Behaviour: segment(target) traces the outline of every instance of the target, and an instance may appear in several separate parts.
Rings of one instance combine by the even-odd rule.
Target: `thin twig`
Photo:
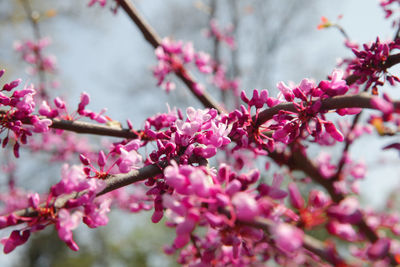
[[[338,164],[337,171],[335,175],[331,178],[335,181],[339,181],[341,173],[345,165],[348,152],[352,143],[353,143],[352,133],[362,114],[363,110],[362,109],[359,113],[354,116],[351,126],[345,138],[345,144],[343,150],[341,154],[342,155],[340,160]],[[371,86],[366,85],[363,91],[363,92],[367,92],[370,87]]]
[[[129,139],[134,139],[138,138],[141,131],[134,131],[130,129],[113,127],[107,126],[103,124],[96,124],[87,122],[79,121],[65,120],[54,118],[55,119],[50,119],[52,123],[49,127],[55,129],[70,131],[82,134],[89,134],[105,136],[118,137]],[[0,109],[0,118],[6,114],[6,111]],[[25,124],[32,124],[31,120],[23,120],[22,122]],[[43,116],[39,116],[39,119],[49,119]]]
[[[38,23],[38,16],[37,12],[34,12],[30,3],[29,0],[21,0],[22,5],[29,20],[31,25],[36,43],[38,44],[42,38],[41,36],[40,29]],[[40,87],[40,94],[45,100],[48,96],[48,95],[45,89],[46,83],[46,76],[44,71],[42,68],[43,64],[43,60],[41,52],[41,49],[35,49],[34,52],[36,54],[37,60],[36,66],[38,70],[39,79]]]
[[[138,132],[133,132],[132,130],[107,126],[106,125],[96,124],[86,122],[55,119],[52,119],[52,123],[49,127],[55,129],[59,129],[85,134],[90,134],[106,136],[119,137],[129,139],[134,139],[138,138]]]

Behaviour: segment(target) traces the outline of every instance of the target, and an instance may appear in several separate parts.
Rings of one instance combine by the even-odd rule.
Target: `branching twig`
[[[161,43],[161,39],[155,31],[144,19],[139,13],[133,4],[128,0],[118,0],[118,3],[127,14],[137,26],[142,33],[144,37],[153,47],[153,48],[157,48]],[[225,113],[225,110],[217,104],[217,103],[208,93],[204,91],[201,93],[197,92],[195,86],[197,83],[191,73],[185,69],[182,71],[176,72],[177,77],[184,83],[200,102],[207,108],[212,108],[216,109],[220,113]]]
[[[365,93],[360,93],[362,94],[350,95],[338,96],[322,100],[321,103],[322,103],[321,110],[332,110],[344,108],[358,108],[375,109],[371,104],[372,95]],[[271,119],[277,114],[282,110],[294,112],[298,112],[293,103],[282,103],[270,108],[268,108],[259,113],[257,117],[253,116],[253,121],[256,121],[256,125],[259,126]],[[394,101],[393,104],[396,110],[400,109],[400,101]]]
[[[100,124],[97,124],[79,121],[62,120],[58,119],[52,119],[52,123],[49,127],[55,129],[59,129],[85,134],[90,134],[106,136],[119,137],[129,139],[134,139],[138,138],[138,133],[131,130],[127,129],[112,127]]]
[[[101,124],[96,124],[87,122],[67,120],[58,119],[50,119],[52,123],[49,127],[55,129],[65,130],[83,134],[89,134],[106,136],[126,138],[127,139],[134,139],[138,138],[138,134],[142,131],[132,131],[131,129],[112,127]],[[0,109],[0,118],[6,114],[6,111]],[[28,124],[32,124],[32,122],[28,120],[23,120],[23,123]],[[48,119],[45,117],[39,116],[40,119]]]
[[[161,173],[162,171],[161,167],[165,167],[167,164],[167,162],[159,162],[161,163],[146,166],[138,170],[133,170],[126,174],[120,174],[110,175],[105,179],[106,187],[96,195],[99,196],[120,188],[137,182],[142,181],[148,178],[153,177]],[[54,208],[59,209],[65,206],[65,205],[69,200],[77,198],[87,193],[87,189],[79,192],[69,194],[59,197],[54,204]],[[12,213],[16,215],[22,217],[34,217],[38,215],[38,213],[35,209],[31,208],[23,209]],[[45,207],[47,203],[43,203],[39,206]],[[24,221],[20,221],[21,224]]]
[[[283,164],[287,166],[292,170],[301,170],[312,179],[315,183],[319,184],[325,188],[330,195],[332,199],[335,203],[338,203],[345,198],[343,194],[336,192],[333,185],[333,177],[326,177],[322,176],[320,172],[313,162],[305,155],[298,149],[292,149],[292,154],[288,156],[282,153],[273,152],[268,155],[270,157],[277,163],[281,165]],[[367,239],[372,243],[376,242],[379,238],[375,231],[367,224],[364,218],[359,223],[355,224],[358,228],[360,232],[364,234]],[[395,261],[391,254],[390,258],[392,262],[396,262]]]
[[[395,65],[400,63],[400,53],[392,55],[390,55],[387,59],[387,60],[382,63],[381,68],[383,69],[387,69]],[[349,86],[353,84],[361,77],[353,74],[351,75],[349,75],[346,79],[345,78],[346,82]]]
[[[328,262],[336,266],[340,265],[345,263],[344,260],[339,257],[339,255],[333,253],[329,246],[322,242],[309,235],[305,235],[303,242],[303,248],[307,250],[320,257],[324,261]],[[256,217],[252,222],[239,221],[240,224],[251,226],[259,229],[263,229],[268,235],[271,235],[270,228],[274,227],[276,223],[268,219],[260,217]]]

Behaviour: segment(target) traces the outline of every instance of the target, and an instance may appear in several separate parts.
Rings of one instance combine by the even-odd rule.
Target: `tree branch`
[[[118,0],[119,4],[126,13],[132,20],[140,30],[146,40],[155,48],[161,45],[161,39],[156,32],[145,20],[139,13],[131,1],[127,0]],[[213,108],[217,110],[220,114],[226,112],[222,107],[218,105],[216,101],[205,91],[201,93],[197,92],[195,86],[197,83],[192,74],[188,70],[184,69],[183,70],[175,73],[180,80],[185,84],[196,98],[207,108]]]
[[[387,59],[387,60],[382,63],[381,68],[383,69],[387,69],[395,65],[400,63],[400,53],[392,55],[390,55]],[[353,75],[349,75],[345,80],[346,82],[349,86],[355,83],[360,77],[360,76],[352,74]]]
[[[138,134],[129,129],[123,128],[112,127],[100,124],[97,124],[79,121],[62,120],[58,119],[52,119],[52,123],[50,126],[50,128],[70,131],[78,133],[99,135],[106,136],[119,137],[129,139],[134,139],[138,138]]]
[[[131,172],[124,174],[120,174],[110,175],[105,179],[106,187],[100,192],[95,196],[99,196],[109,192],[134,183],[145,180],[148,178],[153,177],[161,173],[162,173],[162,168],[166,167],[168,163],[167,160],[159,163],[146,166],[138,170],[132,170]],[[87,190],[83,190],[83,191],[67,194],[57,198],[54,204],[54,208],[57,209],[64,207],[68,200],[75,199],[89,192]],[[16,215],[22,217],[34,217],[39,215],[36,209],[30,208],[25,209],[13,212]],[[46,207],[46,203],[42,203],[39,207]],[[18,223],[23,223],[24,221],[22,220]]]
[[[322,103],[321,110],[331,110],[345,108],[353,108],[376,109],[372,106],[371,101],[373,97],[369,94],[365,93],[359,93],[361,94],[351,95],[337,96],[330,98],[322,100],[321,103]],[[267,121],[273,118],[273,116],[277,114],[282,110],[294,112],[298,112],[293,103],[282,103],[272,107],[264,110],[257,115],[259,117],[253,116],[253,121],[256,121],[256,126],[260,126]],[[400,109],[400,101],[394,101],[393,104],[396,109]]]
[[[288,166],[292,170],[301,170],[312,179],[315,183],[319,184],[325,188],[330,195],[332,199],[335,203],[338,203],[346,197],[344,195],[336,192],[333,185],[334,180],[332,179],[335,177],[325,177],[321,175],[318,169],[312,161],[298,149],[293,148],[290,156],[285,155],[282,153],[273,152],[268,154],[274,161],[280,165],[284,164]],[[361,233],[363,233],[368,240],[372,243],[376,242],[379,238],[375,231],[369,226],[367,224],[364,217],[359,223],[355,224]],[[392,263],[395,261],[392,255],[390,255],[390,259]]]
[[[323,260],[337,266],[345,263],[344,260],[339,257],[339,255],[335,254],[329,246],[322,242],[309,235],[305,234],[303,241],[303,248],[313,253],[318,256]],[[240,224],[247,225],[255,228],[262,229],[269,235],[271,235],[270,230],[276,223],[268,219],[260,217],[256,217],[254,221],[250,222],[242,221],[238,220]]]
[[[103,124],[97,124],[86,122],[80,121],[64,120],[55,118],[51,120],[52,124],[48,127],[55,129],[65,130],[83,134],[89,134],[105,136],[118,137],[129,139],[134,139],[138,138],[138,134],[142,131],[134,131],[130,129],[113,127],[107,126]],[[4,110],[0,110],[0,118],[8,113]],[[33,123],[29,120],[26,119],[21,121],[25,124],[31,124]],[[39,116],[39,119],[50,119],[48,118],[43,116]]]

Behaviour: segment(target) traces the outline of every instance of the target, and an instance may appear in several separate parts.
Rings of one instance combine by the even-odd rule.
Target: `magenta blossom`
[[[298,228],[286,223],[281,223],[276,225],[273,229],[273,233],[277,247],[283,251],[284,252],[289,254],[293,253],[299,249],[302,246],[304,237],[304,232]]]
[[[84,214],[80,211],[75,211],[75,212],[71,214],[67,209],[61,209],[58,213],[58,217],[56,225],[56,228],[58,232],[60,239],[64,241],[68,246],[71,249],[75,251],[79,250],[79,248],[75,242],[74,242],[72,234],[72,230],[76,229],[78,226],[83,215]]]

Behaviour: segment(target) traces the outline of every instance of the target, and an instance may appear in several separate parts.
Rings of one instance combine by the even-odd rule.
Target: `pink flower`
[[[344,136],[343,135],[336,127],[332,122],[328,121],[329,122],[325,122],[324,125],[326,132],[330,134],[334,139],[340,142],[342,142],[344,140]]]
[[[210,55],[204,52],[199,52],[195,54],[195,63],[200,72],[208,74],[212,72],[211,62],[211,58]]]
[[[279,82],[277,85],[277,87],[280,91],[283,96],[284,96],[285,100],[289,102],[293,101],[295,96],[294,95],[292,89],[287,86],[282,82]]]
[[[178,133],[191,137],[197,132],[200,130],[201,125],[200,123],[195,121],[193,122],[185,122],[181,120],[177,120],[176,125]]]
[[[40,198],[38,193],[34,193],[36,194],[31,194],[29,197],[29,205],[35,209],[37,209],[39,206],[40,202]]]
[[[176,228],[176,232],[177,236],[174,241],[174,244],[176,248],[181,248],[187,244],[190,240],[190,235],[193,230],[194,230],[196,223],[193,219],[189,218],[186,218],[184,221],[179,224],[178,225]]]
[[[26,114],[30,114],[34,111],[35,105],[35,103],[33,99],[33,95],[34,93],[29,92],[24,95],[22,100],[20,100],[16,105],[17,110],[18,108],[18,112],[20,112]]]
[[[3,250],[5,254],[7,254],[13,251],[16,247],[24,244],[28,239],[30,235],[30,231],[29,230],[21,231],[15,230],[10,234],[9,238],[3,238],[0,242],[4,245],[4,249]]]
[[[65,109],[66,108],[66,104],[65,103],[61,98],[57,97],[54,99],[54,104],[55,104],[57,108],[61,109]]]
[[[262,196],[266,195],[274,199],[280,199],[284,198],[289,194],[285,191],[280,189],[281,184],[284,178],[284,176],[280,174],[275,173],[274,176],[271,186],[268,185],[263,183],[259,185],[257,189]]]
[[[176,86],[176,84],[174,82],[168,81],[167,82],[166,81],[164,85],[163,83],[163,86],[166,92],[169,93],[171,91],[175,90]]]
[[[6,91],[10,91],[16,87],[21,83],[21,79],[16,79],[18,80],[15,80],[7,84],[3,84],[5,85],[3,86],[2,90]],[[2,76],[4,72],[4,71],[3,69],[2,72]]]
[[[367,253],[368,257],[372,260],[375,261],[379,259],[381,259],[387,256],[389,252],[390,248],[391,242],[389,238],[382,238],[378,240],[368,248]]]
[[[117,162],[119,169],[122,173],[127,173],[134,169],[140,168],[142,165],[142,158],[140,154],[139,154],[134,150],[133,150],[129,152],[122,148],[120,150],[121,154],[119,159]]]
[[[88,94],[86,92],[82,92],[84,93],[81,93],[80,99],[80,103],[78,105],[78,113],[82,115],[81,113],[89,103],[90,102],[90,98]]]
[[[195,51],[192,42],[188,42],[183,46],[183,50],[184,62],[187,63],[191,62],[193,59],[195,55]]]
[[[335,235],[347,241],[353,242],[358,240],[358,235],[356,231],[352,226],[351,224],[347,223],[342,223],[335,221],[330,221],[326,226],[327,229],[330,234]]]
[[[275,238],[276,246],[284,252],[290,254],[294,252],[299,249],[302,245],[303,244],[304,232],[298,228],[289,224],[285,223],[281,223],[273,227],[273,228],[272,232]]]
[[[210,192],[213,187],[213,184],[211,180],[211,177],[208,177],[202,170],[196,169],[190,174],[189,178],[193,191],[197,196],[206,198],[210,196]]]
[[[246,192],[240,192],[235,194],[232,198],[232,204],[234,205],[236,212],[237,218],[241,220],[250,221],[254,219],[259,213],[259,208],[257,203],[254,197],[248,193]]]
[[[297,186],[294,182],[292,182],[288,184],[289,194],[290,201],[293,207],[294,207],[297,209],[302,209],[304,206],[304,200]]]
[[[98,204],[91,203],[87,205],[85,205],[85,210],[84,212],[85,214],[83,218],[83,222],[87,224],[89,227],[94,228],[105,225],[108,223],[108,219],[107,214],[108,214],[110,210],[110,206],[112,202],[112,199],[104,199]]]
[[[239,180],[235,179],[228,184],[225,189],[225,193],[229,195],[230,196],[232,196],[238,192],[239,192],[242,187],[242,183]]]
[[[164,194],[162,200],[163,198],[163,206],[168,209],[169,209],[174,212],[180,216],[185,216],[187,209],[183,203],[181,203],[180,199],[177,198],[168,194]]]
[[[255,88],[253,91],[253,95],[250,101],[249,99],[248,99],[245,92],[243,91],[242,90],[240,96],[242,100],[250,106],[254,106],[258,109],[263,107],[263,105],[267,103],[269,98],[268,97],[269,94],[267,90],[261,90],[260,94]]]
[[[355,224],[362,220],[362,214],[360,210],[359,209],[359,205],[358,200],[354,197],[348,197],[343,200],[337,205],[336,205],[329,207],[328,211],[327,211],[329,216],[336,218],[338,220],[343,223],[348,223]]]
[[[317,156],[316,160],[320,173],[326,178],[328,178],[335,174],[336,170],[336,166],[330,163],[331,159],[331,155],[327,153],[323,152],[322,152]]]
[[[78,226],[83,215],[84,214],[80,211],[75,211],[71,216],[71,213],[66,209],[60,209],[58,213],[58,216],[56,226],[60,239],[64,241],[70,248],[71,249],[75,251],[79,250],[79,249],[78,245],[74,242],[72,234],[72,230],[76,229]]]
[[[180,173],[180,169],[184,171],[186,169],[183,167],[178,167],[178,164],[174,161],[172,161],[170,166],[166,167],[164,171],[165,181],[168,185],[173,187],[178,193],[182,194],[186,194],[187,192],[187,188],[189,184],[189,179],[184,174]],[[185,167],[188,169],[190,169],[190,167]]]
[[[106,162],[106,157],[105,153],[101,150],[100,149],[98,156],[98,164],[101,168],[105,166]]]
[[[49,127],[52,123],[53,122],[49,119],[40,119],[42,120],[38,120],[33,123],[34,128],[33,131],[37,133],[42,133],[47,132],[49,131]]]
[[[108,0],[90,0],[90,3],[89,1],[88,6],[91,6],[95,4],[95,3],[99,3],[101,7],[104,7],[107,1]]]
[[[345,80],[343,80],[343,76],[344,74],[342,70],[336,69],[332,72],[332,73],[330,81],[321,81],[319,85],[318,86],[323,92],[329,96],[343,95],[347,92],[349,88]]]
[[[161,44],[162,48],[168,53],[173,54],[178,54],[182,53],[182,41],[176,41],[176,42],[171,40],[170,38],[166,37],[162,40]]]
[[[309,196],[309,205],[310,205],[316,208],[322,208],[329,204],[330,200],[330,199],[324,192],[314,189],[310,191]]]
[[[215,19],[211,19],[213,20],[210,20],[210,29],[207,33],[207,36],[216,38],[217,40],[221,42],[225,42],[231,49],[235,49],[235,41],[233,36],[232,35],[233,28],[232,25],[229,26],[224,29],[221,30],[218,25],[217,21]]]
[[[42,101],[42,103],[38,111],[40,115],[45,116],[49,118],[54,118],[59,114],[57,110],[50,107],[46,101]]]
[[[190,183],[188,178],[187,176],[191,171],[192,167],[188,166],[181,166],[179,167],[175,161],[172,161],[170,167],[169,165],[166,169],[165,167],[164,173],[165,179],[167,184],[175,189],[178,193],[183,194],[187,194],[188,192],[188,187]]]
[[[81,168],[73,164],[70,168],[68,164],[64,164],[62,168],[62,175],[61,173],[62,180],[58,183],[52,187],[52,193],[56,196],[58,196],[62,194],[66,194],[71,193],[75,191],[79,191],[82,189],[86,189],[86,176]]]

